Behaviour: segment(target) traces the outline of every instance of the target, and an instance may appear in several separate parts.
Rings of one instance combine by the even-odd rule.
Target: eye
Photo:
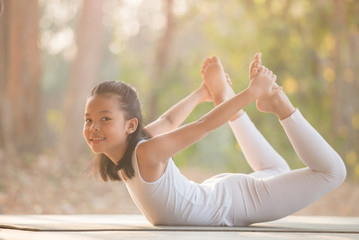
[[[103,121],[107,121],[111,120],[111,119],[107,117],[103,117],[102,120]]]
[[[93,121],[90,119],[85,119],[85,123],[91,123]]]

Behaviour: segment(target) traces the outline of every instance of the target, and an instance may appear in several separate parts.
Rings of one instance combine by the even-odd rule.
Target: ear
[[[131,134],[136,131],[136,130],[138,126],[138,120],[137,118],[133,118],[129,120],[128,119],[126,126],[127,124],[126,129],[126,133],[127,135]]]

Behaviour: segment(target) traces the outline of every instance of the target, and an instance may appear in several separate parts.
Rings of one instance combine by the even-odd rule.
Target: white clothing
[[[246,113],[229,123],[248,162],[255,172],[251,174],[240,174],[228,173],[217,175],[199,184],[191,181],[181,174],[171,158],[169,159],[167,167],[162,176],[154,182],[147,182],[142,179],[138,166],[136,154],[133,154],[132,161],[135,173],[134,177],[125,181],[128,190],[135,203],[150,222],[155,225],[211,225],[246,226],[254,223],[274,220],[291,214],[308,205],[337,187],[344,181],[346,174],[346,169],[340,157],[303,117],[297,109],[289,118],[280,121],[298,156],[308,167],[291,171],[285,161],[270,145],[255,127]]]

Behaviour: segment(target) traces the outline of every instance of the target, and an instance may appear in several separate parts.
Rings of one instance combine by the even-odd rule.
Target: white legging
[[[297,154],[301,160],[307,167],[291,171],[286,162],[271,146],[252,123],[247,114],[243,115],[235,121],[229,123],[237,140],[250,166],[255,172],[248,175],[238,175],[238,180],[233,187],[237,187],[241,189],[235,199],[239,204],[233,203],[234,219],[242,225],[247,225],[258,222],[269,221],[281,218],[291,214],[301,209],[338,187],[344,180],[346,176],[346,168],[341,158],[332,148],[304,118],[297,109],[289,118],[280,121],[287,135]]]

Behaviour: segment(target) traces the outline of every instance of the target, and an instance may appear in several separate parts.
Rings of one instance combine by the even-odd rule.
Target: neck
[[[104,153],[107,157],[111,159],[112,163],[113,162],[116,166],[120,160],[121,160],[125,153],[127,149],[128,145],[127,140],[123,145],[119,146],[118,146],[114,149]]]

